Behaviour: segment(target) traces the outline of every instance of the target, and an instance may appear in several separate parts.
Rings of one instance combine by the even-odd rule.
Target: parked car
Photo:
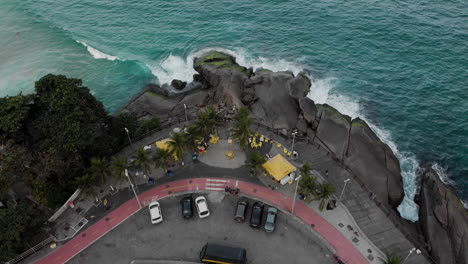
[[[266,232],[272,232],[275,230],[276,220],[277,215],[278,211],[277,209],[273,207],[269,207],[267,211],[267,214],[265,223],[264,228]]]
[[[162,222],[163,220],[161,209],[160,205],[158,201],[154,201],[149,204],[149,208],[151,220],[152,224],[156,224]]]
[[[241,222],[245,221],[245,217],[247,210],[248,206],[248,202],[244,200],[239,200],[237,203],[237,205],[234,218],[236,221]]]
[[[200,196],[195,199],[195,203],[197,208],[198,213],[200,218],[205,218],[209,216],[210,214],[208,207],[207,201],[205,197],[204,196]]]
[[[182,209],[182,213],[183,217],[187,219],[192,217],[193,215],[193,200],[191,195],[187,195],[189,196],[185,196],[181,201]]]
[[[252,207],[251,215],[250,220],[250,226],[257,228],[261,228],[263,209],[264,205],[257,202],[255,202]]]

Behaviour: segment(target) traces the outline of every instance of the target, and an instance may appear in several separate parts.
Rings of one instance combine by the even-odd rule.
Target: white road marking
[[[226,190],[224,188],[220,188],[206,187],[205,190],[221,191],[222,191]]]
[[[213,179],[208,179],[205,181],[212,182],[228,182],[228,180]]]

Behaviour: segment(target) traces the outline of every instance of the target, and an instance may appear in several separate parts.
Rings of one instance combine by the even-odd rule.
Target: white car
[[[152,224],[156,224],[162,222],[163,220],[161,209],[160,205],[158,201],[154,201],[149,204],[149,208],[151,220]]]
[[[210,214],[208,207],[206,198],[203,196],[199,196],[201,197],[197,197],[195,200],[196,207],[200,218],[205,218],[209,216]]]

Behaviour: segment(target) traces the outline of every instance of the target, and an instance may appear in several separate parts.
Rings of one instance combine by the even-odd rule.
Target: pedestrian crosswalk
[[[227,186],[230,181],[231,180],[213,179],[206,179],[205,188],[205,190],[216,191],[224,191],[226,186]]]

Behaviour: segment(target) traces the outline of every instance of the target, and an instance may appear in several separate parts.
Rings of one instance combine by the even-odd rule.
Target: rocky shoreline
[[[176,80],[172,82],[172,86],[165,85],[161,87],[153,84],[148,85],[143,92],[133,98],[121,111],[133,112],[142,117],[157,115],[164,119],[169,119],[186,114],[185,111],[194,112],[208,105],[217,105],[229,109],[247,106],[258,122],[280,131],[287,138],[293,130],[297,130],[300,137],[307,138],[327,149],[336,161],[349,170],[375,194],[377,200],[390,210],[397,212],[396,208],[402,201],[404,194],[399,161],[387,144],[382,142],[364,121],[358,118],[352,119],[326,104],[317,104],[306,96],[313,87],[305,73],[294,74],[290,72],[272,72],[266,69],[253,70],[237,64],[234,57],[218,52],[209,52],[202,57],[195,58],[194,67],[197,72],[192,83],[186,84]],[[416,200],[420,207],[420,221],[412,223],[401,218],[399,227],[416,236],[418,242],[416,246],[428,252],[437,263],[453,263],[468,264],[468,213],[452,188],[444,185],[440,180],[436,172],[431,169],[425,169],[421,176],[421,191]]]

